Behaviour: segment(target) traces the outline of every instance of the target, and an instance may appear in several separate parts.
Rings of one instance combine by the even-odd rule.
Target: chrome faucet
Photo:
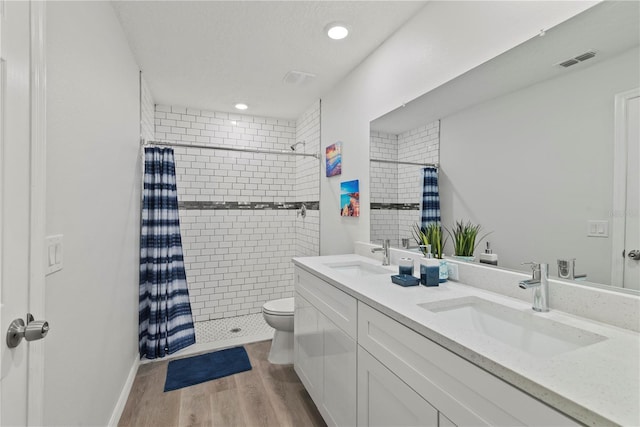
[[[386,266],[390,265],[390,258],[389,254],[390,250],[390,240],[386,238],[383,242],[382,246],[378,248],[372,248],[371,251],[373,253],[379,252],[383,252],[383,256],[382,265]]]
[[[585,274],[575,274],[575,258],[569,259],[557,259],[558,267],[558,276],[562,279],[567,279],[571,280],[580,279],[584,279],[588,276]]]
[[[533,289],[533,310],[539,312],[548,312],[549,308],[548,271],[549,265],[545,263],[537,263],[531,262],[522,264],[531,264],[532,272],[532,278],[527,280],[523,280],[519,282],[519,287],[523,289]]]
[[[410,246],[410,239],[408,238],[402,238],[401,241],[402,248],[410,250],[413,249],[417,249],[421,247],[419,246]]]

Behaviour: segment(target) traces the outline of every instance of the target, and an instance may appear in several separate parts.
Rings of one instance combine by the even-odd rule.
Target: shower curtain
[[[146,147],[140,243],[139,314],[139,348],[140,356],[152,359],[166,356],[195,343],[195,334],[184,265],[179,222],[174,156],[171,148]]]
[[[425,227],[432,223],[440,223],[440,205],[438,183],[438,169],[434,167],[427,167],[423,169],[423,185],[421,209],[421,226]]]

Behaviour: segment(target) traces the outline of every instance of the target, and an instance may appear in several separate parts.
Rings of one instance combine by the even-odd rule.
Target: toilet
[[[294,297],[269,301],[264,304],[262,308],[263,315],[265,320],[275,331],[271,346],[271,349],[268,357],[268,361],[273,364],[293,364],[293,342],[294,320]]]

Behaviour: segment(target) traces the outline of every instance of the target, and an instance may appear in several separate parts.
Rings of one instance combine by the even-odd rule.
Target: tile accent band
[[[191,210],[296,210],[301,209],[303,202],[308,210],[319,210],[319,201],[295,202],[227,202],[205,201],[178,201],[178,209]]]
[[[372,210],[376,209],[377,210],[420,210],[420,203],[370,203],[370,209]]]

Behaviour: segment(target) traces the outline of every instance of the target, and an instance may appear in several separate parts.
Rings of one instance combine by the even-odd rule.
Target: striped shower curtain
[[[421,226],[425,227],[432,223],[440,223],[440,205],[438,183],[438,169],[434,167],[427,167],[423,169],[423,184],[421,210]]]
[[[145,147],[145,165],[140,244],[139,313],[139,348],[140,356],[152,359],[166,356],[195,343],[195,332],[193,323],[185,272],[180,232],[174,159],[173,150],[169,148]]]

